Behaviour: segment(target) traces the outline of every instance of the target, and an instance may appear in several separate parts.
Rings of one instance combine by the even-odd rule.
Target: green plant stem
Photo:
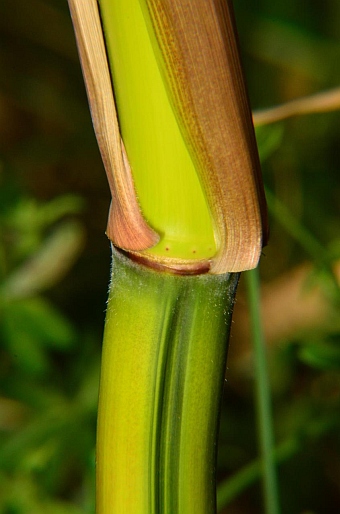
[[[310,442],[320,437],[334,428],[338,429],[337,425],[334,421],[333,417],[326,415],[320,419],[308,420],[302,429],[278,445],[275,449],[274,453],[276,465],[287,461],[302,449]],[[219,511],[230,503],[249,486],[262,476],[263,467],[260,459],[256,459],[245,466],[233,475],[219,484],[217,492],[217,506]]]
[[[97,461],[97,514],[214,514],[216,510],[216,494],[215,477],[217,432],[227,353],[227,346],[234,296],[238,280],[238,274],[219,275],[177,276],[148,269],[132,262],[128,258],[113,250],[113,276],[109,299],[104,339],[98,422]]]
[[[217,501],[218,511],[226,506],[232,501],[256,480],[261,477],[263,469],[262,462],[260,459],[256,459],[245,466],[239,471],[219,485],[217,493]],[[276,463],[281,463],[291,458],[301,447],[301,442],[300,438],[295,437],[281,443],[275,450],[275,459]]]
[[[272,422],[271,402],[269,380],[266,359],[266,354],[265,343],[262,328],[260,306],[260,289],[258,269],[254,269],[245,274],[247,280],[251,330],[253,340],[255,367],[255,394],[258,419],[259,445],[260,443],[263,472],[263,481],[265,509],[266,514],[279,514],[280,510],[279,507],[278,490],[275,465],[274,446],[274,440]]]

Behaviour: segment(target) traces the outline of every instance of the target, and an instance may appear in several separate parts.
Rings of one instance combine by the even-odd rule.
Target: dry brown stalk
[[[332,111],[340,109],[340,88],[336,88],[331,90],[325,91],[317,94],[296,99],[275,107],[274,107],[253,112],[253,120],[255,126],[259,126],[272,123],[286,119],[294,116],[315,113],[319,113]]]

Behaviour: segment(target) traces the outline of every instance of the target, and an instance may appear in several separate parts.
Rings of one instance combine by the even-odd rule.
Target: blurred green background
[[[78,514],[94,513],[95,426],[101,344],[110,266],[110,247],[104,233],[110,199],[109,191],[93,133],[66,0],[3,0],[0,4],[0,454],[0,512],[4,514]],[[272,385],[281,502],[283,514],[332,514],[340,511],[340,329],[339,304],[340,257],[339,207],[340,201],[340,111],[296,117],[259,128],[257,132],[268,196],[271,224],[271,239],[262,259],[263,315]],[[336,0],[234,0],[242,53],[253,110],[258,110],[340,85],[340,3]],[[222,417],[218,468],[220,511],[231,514],[258,514],[263,513],[256,433],[252,361],[245,290],[241,280],[236,308]]]

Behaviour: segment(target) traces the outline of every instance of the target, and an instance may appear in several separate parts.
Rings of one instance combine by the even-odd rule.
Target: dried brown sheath
[[[94,127],[112,195],[112,199],[107,230],[107,234],[116,246],[126,250],[139,251],[149,248],[158,242],[159,236],[148,226],[141,213],[137,200],[130,168],[124,147],[121,141],[108,64],[100,19],[96,0],[68,0],[76,36]]]
[[[177,115],[177,119],[194,161],[212,214],[218,251],[211,261],[210,273],[220,273],[250,269],[257,265],[267,233],[266,209],[251,115],[240,63],[231,3],[224,0],[140,0],[171,102]],[[120,138],[110,76],[96,0],[69,0],[77,37],[95,130],[110,184],[113,200],[109,216],[108,235],[118,247],[138,253],[148,259],[148,255],[142,251],[156,244],[159,238],[146,223],[139,209],[127,157]]]
[[[218,254],[213,258],[211,273],[220,273],[250,269],[257,265],[267,231],[266,210],[258,156],[248,100],[240,64],[238,47],[231,3],[223,0],[141,0],[149,30],[155,33],[157,43],[158,61],[168,87],[168,93],[183,133],[199,172],[203,188],[213,217],[215,234],[218,245]]]

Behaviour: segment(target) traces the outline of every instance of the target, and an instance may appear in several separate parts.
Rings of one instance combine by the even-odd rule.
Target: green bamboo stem
[[[179,276],[150,270],[132,262],[114,249],[113,254],[113,276],[105,327],[98,425],[97,460],[97,514],[215,514],[216,508],[215,472],[218,424],[227,353],[227,343],[238,274]]]
[[[261,461],[263,472],[263,482],[265,514],[279,514],[280,510],[279,505],[278,489],[275,464],[274,441],[272,419],[270,389],[267,364],[266,359],[266,350],[261,321],[260,302],[260,290],[258,270],[257,268],[246,273],[248,292],[251,329],[253,343],[255,367],[255,391],[256,407],[258,419],[258,435],[261,452]]]
[[[227,353],[227,344],[233,303],[239,272],[256,266],[266,237],[266,215],[258,159],[249,106],[237,53],[237,42],[231,3],[217,0],[176,0],[69,0],[95,129],[112,195],[107,234],[115,247],[123,249],[140,264],[134,264],[117,250],[113,251],[113,276],[105,329],[98,423],[97,468],[97,514],[214,514],[216,510],[215,469],[218,422]],[[143,267],[141,263],[156,268],[162,272]]]

